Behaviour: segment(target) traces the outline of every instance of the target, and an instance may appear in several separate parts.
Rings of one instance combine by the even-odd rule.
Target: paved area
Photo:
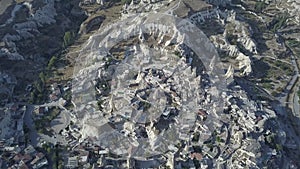
[[[47,135],[43,134],[39,134],[39,135],[41,139],[41,141],[45,141],[53,144],[54,145],[58,144],[58,143],[62,145],[66,145],[67,143],[65,139],[60,135],[55,135],[51,137]]]
[[[29,129],[30,130],[29,133],[29,140],[30,138],[29,142],[34,146],[38,146],[39,138],[39,137],[35,128],[33,119],[32,114],[32,113],[34,109],[34,107],[30,105],[28,105],[26,110],[24,118],[24,122]]]
[[[60,99],[60,100],[55,101],[50,103],[46,103],[42,105],[39,106],[41,107],[58,107],[63,110],[67,111],[67,110],[63,105],[64,101]]]
[[[51,125],[52,129],[57,133],[58,133],[62,130],[64,129],[69,125],[70,121],[70,117],[69,112],[64,110],[65,111],[61,111],[59,115],[53,120],[52,119]]]

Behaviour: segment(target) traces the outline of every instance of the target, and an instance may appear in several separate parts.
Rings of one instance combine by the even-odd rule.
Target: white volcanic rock
[[[242,75],[248,75],[252,72],[252,68],[251,64],[252,62],[250,56],[248,56],[241,52],[237,45],[232,45],[226,38],[230,36],[236,36],[237,42],[241,44],[246,50],[253,54],[257,54],[257,51],[256,44],[251,38],[251,30],[248,29],[248,25],[239,21],[235,19],[235,13],[231,13],[227,18],[226,20],[227,22],[226,29],[223,34],[224,35],[215,35],[211,36],[211,39],[215,46],[221,50],[221,51],[225,51],[231,58],[236,58],[235,62],[236,61],[239,67],[235,69],[243,70],[241,71]]]
[[[96,0],[97,4],[104,5],[105,0]]]
[[[104,5],[105,2],[109,2],[109,0],[84,0],[80,3],[82,3],[86,5],[95,4]]]
[[[288,0],[287,2],[291,5],[289,6],[293,9],[287,8],[289,12],[290,15],[294,17],[293,19],[294,19],[296,23],[300,24],[300,1],[298,0]]]
[[[252,40],[251,35],[250,25],[247,24],[236,19],[236,13],[234,12],[232,12],[228,17],[226,21],[229,22],[230,22],[230,26],[232,26],[229,31],[233,34],[231,35],[235,35],[239,38],[237,38],[238,42],[242,42],[241,43],[244,47],[246,49],[250,52],[254,54],[258,54],[257,53],[256,43]]]
[[[243,36],[245,37],[241,37],[237,40],[242,43],[245,48],[246,49],[252,53],[255,54],[257,54],[257,51],[255,42],[248,36]]]
[[[217,17],[220,18],[220,13],[223,13],[217,8],[213,8],[215,9],[202,11],[195,13],[189,17],[192,21],[194,23],[201,23],[205,21],[207,19],[209,19],[213,17]]]
[[[159,10],[159,9],[168,4],[166,1],[162,0],[144,0],[138,1],[133,0],[130,4],[124,4],[123,8],[122,17],[125,18],[131,15],[132,14],[147,12],[158,12]]]
[[[251,62],[252,64],[252,62],[249,57],[243,54],[244,53],[239,53],[236,59],[239,63],[239,69],[244,71],[240,73],[243,75],[247,75],[251,73],[252,71]]]
[[[226,79],[232,78],[234,74],[234,69],[232,65],[230,64],[229,68],[228,68],[226,73],[225,76]]]
[[[232,45],[226,40],[225,39],[226,34],[225,36],[212,36],[211,39],[216,47],[222,50],[227,52],[229,56],[230,56],[237,59],[234,61],[236,61],[238,65],[238,68],[235,68],[239,70],[243,69],[242,74],[243,75],[248,75],[252,72],[252,68],[251,64],[252,62],[249,56],[247,56],[240,52],[236,45]]]

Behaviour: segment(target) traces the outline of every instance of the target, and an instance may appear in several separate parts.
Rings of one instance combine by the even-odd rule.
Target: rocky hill
[[[5,148],[5,156],[0,155],[0,164],[5,167],[27,165],[33,167],[33,160],[22,162],[21,157],[26,151],[16,151],[26,146],[33,145],[46,152],[47,164],[40,161],[41,166],[77,168],[78,167],[129,168],[294,168],[300,167],[299,140],[300,119],[299,106],[300,9],[300,0],[95,0],[5,0],[0,2],[0,125],[5,126],[4,117],[7,111],[18,109],[11,105],[17,103],[27,105],[27,110],[34,105],[36,114],[19,118],[15,116],[16,112],[10,116],[16,120],[13,129],[20,132],[22,136],[5,143],[10,148]],[[39,136],[33,140],[20,141],[18,147],[13,147],[16,141],[22,140],[25,132]],[[32,115],[35,121],[34,127],[23,129],[23,119],[27,126]]]

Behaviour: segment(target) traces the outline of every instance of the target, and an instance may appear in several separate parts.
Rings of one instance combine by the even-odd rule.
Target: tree
[[[170,169],[172,168],[168,165],[167,164],[166,169]]]
[[[57,153],[53,153],[52,158],[53,163],[57,164],[56,163],[58,162],[58,158],[56,154]]]
[[[48,65],[48,69],[52,68],[55,64],[57,61],[57,57],[56,56],[52,56],[52,57],[49,62]]]
[[[63,47],[65,48],[70,45],[73,41],[75,37],[74,33],[70,31],[66,31],[68,32],[65,32],[64,39]]]
[[[44,96],[43,93],[39,93],[37,96],[37,100],[39,103],[43,100]]]
[[[51,152],[51,147],[47,147],[46,150],[49,155]]]
[[[59,163],[58,165],[58,169],[63,169],[64,168],[63,163]]]
[[[218,136],[217,135],[216,140],[217,142],[221,142],[221,138]]]
[[[198,142],[199,140],[200,134],[201,133],[197,132],[195,133],[194,134],[194,135],[192,139],[193,142]]]
[[[43,132],[44,134],[44,130],[40,128],[39,130],[38,128],[38,133],[42,134]]]
[[[72,98],[72,92],[70,90],[66,92],[65,93],[63,96],[64,99],[68,101],[70,101]]]
[[[174,53],[177,57],[182,58],[182,56],[180,52],[179,51],[175,51]]]
[[[36,89],[38,93],[43,93],[43,86],[40,82],[36,82],[34,83],[35,89]]]
[[[282,146],[283,145],[278,144],[274,145],[276,146],[276,150],[281,151],[283,149]]]
[[[29,103],[33,104],[35,101],[36,97],[35,92],[31,92],[30,94],[30,98]]]
[[[46,78],[45,74],[42,72],[39,74],[39,77],[43,84],[45,84]]]

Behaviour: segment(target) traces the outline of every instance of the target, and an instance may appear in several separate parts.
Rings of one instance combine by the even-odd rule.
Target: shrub
[[[46,77],[44,73],[42,71],[39,75],[39,77],[43,84],[45,84],[46,80]]]
[[[74,32],[68,31],[66,32],[65,32],[64,36],[64,40],[63,47],[65,48],[71,44],[72,43],[73,43],[75,36]]]
[[[221,142],[221,138],[218,136],[217,135],[216,140],[217,142]]]
[[[56,56],[52,56],[52,57],[49,62],[48,65],[48,69],[50,69],[54,66],[57,61],[57,57]]]

